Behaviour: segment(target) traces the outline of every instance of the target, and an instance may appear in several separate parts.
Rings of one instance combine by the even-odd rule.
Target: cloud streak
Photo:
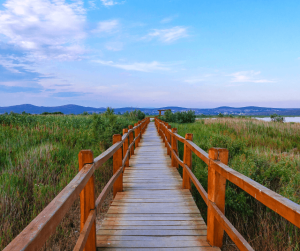
[[[111,0],[101,0],[102,4],[107,7],[110,6],[116,5],[121,3]],[[122,3],[124,3],[123,1]]]
[[[104,65],[113,67],[118,68],[129,71],[149,72],[158,71],[166,71],[170,70],[170,68],[164,64],[161,63],[156,61],[150,62],[151,63],[138,62],[127,64],[116,63],[112,61],[95,60],[92,62],[98,63]]]
[[[177,40],[188,36],[187,29],[186,27],[182,26],[175,26],[175,27],[168,29],[154,29],[145,37],[143,38],[154,39],[152,38],[157,38],[161,41],[165,43],[171,43]]]
[[[253,83],[271,83],[276,81],[264,79],[257,78],[262,73],[259,71],[239,71],[241,72],[237,72],[227,75],[228,76],[232,77],[231,81],[229,82],[238,83],[246,83],[244,82]]]
[[[94,33],[100,33],[98,34],[105,33],[112,33],[116,32],[119,26],[119,21],[115,19],[114,20],[110,20],[102,21],[98,23],[97,28],[92,31]]]
[[[38,59],[53,57],[63,60],[67,60],[81,53],[84,49],[79,45],[81,40],[86,36],[84,29],[86,19],[85,14],[85,10],[81,1],[74,1],[71,5],[62,0],[58,1],[50,0],[8,0],[3,4],[4,10],[0,11],[0,34],[3,34],[8,42],[25,51],[29,52]]]

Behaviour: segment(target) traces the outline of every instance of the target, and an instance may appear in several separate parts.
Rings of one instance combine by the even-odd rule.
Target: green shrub
[[[131,112],[126,111],[123,115],[125,117],[129,119],[135,120],[138,119],[136,120],[141,120],[145,118],[145,113],[141,112],[143,111],[137,110],[133,110],[135,111],[129,111]]]
[[[167,110],[166,112],[165,110],[164,116],[161,116],[160,119],[167,122],[172,123],[194,123],[196,119],[195,111],[190,110],[186,112],[187,111],[181,112],[177,112],[173,113],[169,110]]]
[[[272,122],[282,122],[280,123],[284,122],[285,118],[284,120],[284,117],[277,114],[272,114],[270,117]]]

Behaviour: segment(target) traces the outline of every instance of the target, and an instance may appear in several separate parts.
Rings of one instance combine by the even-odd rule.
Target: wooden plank
[[[124,201],[116,201],[116,200],[110,205],[113,206],[125,206],[132,207],[130,206],[136,207],[141,205],[148,206],[152,206],[154,205],[160,207],[190,207],[195,206],[195,203],[193,201],[185,202],[179,202],[181,203],[175,202],[171,202],[167,203],[163,202],[156,203],[158,202],[129,202],[131,203]]]
[[[125,236],[123,235],[138,236],[177,236],[177,235],[181,236],[186,235],[190,236],[195,235],[193,236],[205,235],[206,237],[207,231],[205,230],[103,230],[101,229],[97,231],[97,235],[120,235]]]
[[[202,219],[201,215],[197,214],[193,214],[177,216],[175,213],[173,217],[172,215],[174,214],[170,214],[167,216],[159,216],[151,215],[153,216],[145,215],[145,214],[137,216],[130,214],[121,214],[123,215],[117,214],[107,214],[106,217],[107,220],[116,220],[121,219],[125,221],[171,221],[188,221],[190,222],[195,220],[195,219],[199,220]]]
[[[116,220],[118,219],[111,220],[105,219],[102,223],[102,225],[106,225],[108,224],[113,225],[117,225],[121,226],[124,225],[143,226],[176,226],[195,225],[204,225],[206,226],[204,221],[199,219],[186,221],[170,221],[172,220],[158,221],[152,220],[147,221],[133,220],[132,221],[121,219],[123,220]]]
[[[171,158],[167,154],[167,149],[155,129],[154,124],[150,124],[135,150],[135,154],[131,156],[129,167],[126,167],[123,176],[123,185],[124,191],[118,193],[112,203],[100,228],[97,232],[97,244],[98,250],[175,250],[179,248],[181,250],[203,250],[199,248],[210,248],[210,250],[218,250],[210,247],[206,240],[207,228],[189,190],[187,189],[182,189],[182,179],[176,168],[171,166]]]
[[[142,240],[138,241],[98,241],[97,244],[98,247],[122,248],[175,248],[182,247],[180,248],[191,247],[208,247],[209,245],[206,241],[202,240],[198,241],[176,241],[172,240],[166,241],[167,240],[159,241],[147,241]]]
[[[169,248],[109,248],[111,247],[107,248],[103,247],[105,248],[97,248],[97,250],[101,250],[118,251],[133,251],[131,250],[140,251],[150,251],[154,250],[165,251],[177,250],[184,251],[217,251],[221,250],[219,248],[211,247],[183,247],[173,248],[175,247]]]
[[[194,203],[193,199],[191,198],[153,198],[126,198],[126,196],[123,200],[122,197],[118,197],[118,198],[114,200],[114,202],[119,203],[190,203]]]
[[[190,241],[201,241],[206,240],[206,236],[141,236],[130,236],[124,235],[126,236],[112,235],[106,235],[108,236],[102,235],[98,235],[97,238],[97,242],[100,241],[100,242],[105,241],[137,241],[141,240],[146,241]]]
[[[138,225],[137,226],[133,225],[112,225],[104,224],[102,225],[101,226],[101,230],[207,230],[206,225],[195,225],[197,224],[192,225],[172,226],[167,226],[169,225],[163,226],[159,226],[153,225],[147,226],[149,225],[144,226]]]
[[[143,214],[150,214],[148,213],[157,214],[167,213],[170,214],[178,214],[178,213],[182,214],[199,213],[199,209],[181,208],[129,208],[123,207],[125,208],[119,207],[111,207],[108,212],[108,213],[112,214],[127,213],[134,214],[138,213]]]

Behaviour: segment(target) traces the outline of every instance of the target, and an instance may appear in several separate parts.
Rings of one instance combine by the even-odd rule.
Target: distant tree
[[[114,115],[114,109],[110,107],[107,107],[106,111],[105,111],[104,115],[108,117],[112,115]]]
[[[85,111],[80,115],[85,115],[83,116],[89,115],[89,113]]]
[[[270,117],[272,122],[279,122],[283,123],[285,119],[284,118],[284,117],[277,114],[272,114]]]

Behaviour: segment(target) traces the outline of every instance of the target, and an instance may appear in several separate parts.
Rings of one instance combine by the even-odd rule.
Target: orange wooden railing
[[[112,187],[113,187],[113,195],[123,190],[123,171],[129,163],[129,159],[134,153],[134,145],[137,147],[147,126],[150,122],[150,117],[136,123],[134,127],[129,126],[129,130],[124,128],[123,135],[113,135],[113,145],[99,156],[94,159],[92,150],[83,150],[78,154],[79,162],[79,172],[74,178],[49,204],[8,246],[4,249],[5,251],[12,250],[37,250],[41,248],[53,232],[55,232],[56,228],[70,208],[75,200],[80,196],[81,221],[80,228],[80,235],[75,246],[74,250],[79,251],[79,250],[96,251],[96,231],[95,222],[97,209],[103,202]],[[113,156],[113,175],[100,194],[96,200],[95,198],[94,172],[98,168]],[[135,138],[133,136],[134,132]]]
[[[227,166],[228,162],[228,150],[220,148],[210,148],[208,154],[203,150],[193,143],[193,134],[186,134],[184,138],[177,134],[177,129],[172,127],[167,123],[155,117],[155,124],[159,134],[162,138],[167,148],[167,152],[171,157],[171,162],[173,166],[178,168],[178,163],[183,169],[183,182],[182,187],[186,189],[191,189],[191,180],[195,186],[208,207],[207,218],[207,240],[213,246],[221,247],[222,245],[224,230],[240,250],[254,250],[228,220],[225,216],[225,193],[227,180],[238,186],[257,200],[283,217],[299,228],[300,228],[300,205],[299,205],[276,193],[247,177]],[[192,152],[194,153],[208,165],[208,189],[207,193],[191,170],[192,164]],[[183,161],[178,157],[178,140],[184,144],[184,150]]]

